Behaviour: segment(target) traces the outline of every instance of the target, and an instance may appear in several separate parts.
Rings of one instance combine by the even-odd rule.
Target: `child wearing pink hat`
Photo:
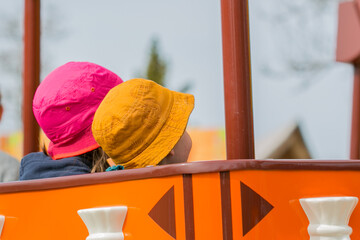
[[[34,96],[33,103],[33,111],[36,119],[43,131],[50,140],[48,151],[32,153],[28,154],[22,159],[20,169],[20,180],[35,179],[53,177],[64,176],[103,171],[109,166],[106,160],[108,158],[94,138],[91,131],[91,126],[94,115],[99,105],[109,90],[123,82],[121,78],[114,73],[103,67],[93,63],[85,62],[70,62],[59,67],[50,73],[42,82],[39,86]]]

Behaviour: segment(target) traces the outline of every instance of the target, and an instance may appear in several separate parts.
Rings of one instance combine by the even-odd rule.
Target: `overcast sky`
[[[220,9],[220,0],[108,0],[104,1],[92,0],[42,0],[42,19],[47,23],[47,27],[43,29],[42,50],[43,77],[47,75],[52,69],[69,61],[91,61],[104,66],[115,72],[125,80],[138,76],[138,72],[144,69],[147,59],[151,39],[155,37],[159,38],[161,54],[170,63],[167,78],[168,87],[174,90],[180,89],[183,84],[192,81],[194,87],[189,91],[196,96],[196,106],[190,120],[190,126],[209,128],[224,128],[223,85]],[[327,1],[326,7],[309,5],[307,0],[299,0],[291,6],[283,0],[251,0],[250,7],[252,68],[255,136],[259,140],[295,121],[299,123],[308,146],[314,158],[329,159],[348,157],[349,147],[352,82],[352,67],[335,62],[337,0]],[[22,17],[22,1],[10,1],[0,0],[0,11]],[[11,126],[11,114],[7,114],[1,125],[0,130],[4,132]],[[306,63],[327,63],[316,71],[308,70]],[[302,74],[298,68],[289,68],[289,62],[299,64],[306,70]],[[0,80],[1,87],[10,81]]]

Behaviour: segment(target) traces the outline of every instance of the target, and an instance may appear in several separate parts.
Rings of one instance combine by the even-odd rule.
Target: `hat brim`
[[[129,161],[123,163],[120,159],[113,159],[115,163],[123,165],[126,168],[138,168],[145,167],[149,165],[156,165],[167,156],[174,147],[181,137],[185,131],[188,121],[190,115],[194,107],[194,95],[182,93],[171,91],[174,99],[173,104],[168,117],[162,128],[159,133],[151,144],[146,148],[138,155],[134,158]]]
[[[92,134],[91,129],[91,125],[78,134],[70,139],[69,141],[58,143],[54,143],[50,141],[49,145],[48,152],[52,159],[55,160],[64,158],[77,156],[91,151],[96,149],[101,146],[99,146],[99,145],[95,140]]]

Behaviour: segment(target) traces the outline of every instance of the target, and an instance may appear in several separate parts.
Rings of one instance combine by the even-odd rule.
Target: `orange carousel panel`
[[[230,172],[231,179],[230,183],[231,187],[232,225],[234,239],[255,239],[280,240],[284,239],[301,240],[310,239],[307,230],[309,222],[299,203],[299,198],[342,196],[351,196],[360,197],[360,190],[359,186],[360,172],[356,171],[285,171],[271,170],[267,171],[247,170],[245,171],[236,171]],[[358,205],[351,216],[349,225],[354,229],[350,239],[360,239],[360,232],[358,226],[360,222],[360,208]]]
[[[185,239],[183,184],[182,175],[163,178],[159,178],[112,183],[60,189],[30,192],[0,194],[0,214],[6,216],[1,240],[47,239],[84,239],[89,235],[86,227],[77,213],[77,210],[87,208],[124,205],[128,207],[128,211],[123,229],[126,239],[130,240],[133,239],[175,239],[170,235],[176,233],[176,239]],[[175,222],[176,228],[173,226],[162,226],[161,217],[155,215],[158,213],[172,211],[171,206],[175,209],[173,209],[175,219],[164,219]],[[163,207],[167,208],[162,210]]]
[[[123,230],[126,240],[153,239],[170,239],[186,240],[201,239],[227,240],[238,239],[309,240],[307,229],[309,223],[299,203],[299,198],[342,196],[351,196],[360,197],[360,171],[344,170],[238,170],[228,171],[222,167],[223,172],[203,173],[189,173],[146,179],[45,190],[0,194],[0,214],[6,217],[2,240],[37,239],[85,239],[88,234],[86,227],[78,215],[76,210],[88,208],[123,205],[129,207]],[[350,239],[360,239],[360,231],[357,226],[360,222],[360,209],[358,205],[351,216],[349,225],[354,229]],[[138,170],[159,174],[159,169],[170,169],[164,168]],[[16,184],[4,185],[20,189],[26,187]],[[121,177],[127,174],[124,170],[122,174],[114,173],[111,177]],[[109,178],[105,173],[92,176]],[[83,180],[90,179],[89,175],[78,178]],[[197,165],[191,164],[191,170],[195,169]],[[244,164],[239,161],[228,164]],[[44,183],[54,183],[57,181],[50,180]],[[204,164],[211,167],[217,163]],[[184,166],[179,170],[184,170]]]
[[[209,173],[207,174],[197,174],[193,175],[193,193],[194,219],[195,239],[223,239],[222,226],[221,196],[220,179],[220,173]]]

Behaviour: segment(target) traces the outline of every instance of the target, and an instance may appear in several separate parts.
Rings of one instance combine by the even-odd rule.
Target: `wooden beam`
[[[254,139],[252,101],[251,78],[250,44],[249,33],[248,0],[221,0],[222,26],[223,57],[224,79],[225,103],[226,137],[227,155],[227,159],[254,159]]]
[[[25,155],[31,152],[39,151],[39,127],[33,114],[32,105],[33,96],[40,81],[40,0],[25,0],[24,30],[24,59],[23,82],[23,123],[24,137],[23,154]]]

